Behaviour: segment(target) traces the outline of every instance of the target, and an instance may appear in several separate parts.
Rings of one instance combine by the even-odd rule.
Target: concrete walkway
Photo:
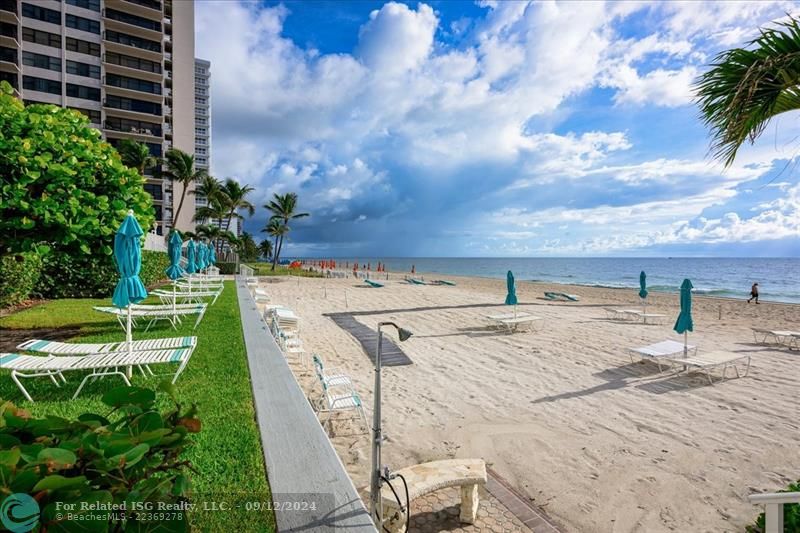
[[[282,353],[259,315],[254,301],[242,278],[237,278],[237,288],[243,331],[247,352],[257,420],[260,432],[269,482],[275,509],[278,532],[308,532],[341,530],[351,532],[377,532],[353,484],[303,392],[297,383]]]

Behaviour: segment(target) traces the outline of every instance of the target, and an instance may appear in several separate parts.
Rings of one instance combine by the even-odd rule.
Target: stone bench
[[[475,523],[479,504],[478,487],[485,485],[487,478],[485,463],[480,459],[452,459],[429,462],[408,467],[393,473],[404,477],[408,485],[409,503],[429,493],[448,487],[461,487],[461,501],[460,520],[464,523]],[[394,533],[405,533],[406,517],[401,511],[390,487],[384,483],[382,490],[382,515],[385,527]],[[402,480],[396,478],[391,482],[401,499],[405,496]]]

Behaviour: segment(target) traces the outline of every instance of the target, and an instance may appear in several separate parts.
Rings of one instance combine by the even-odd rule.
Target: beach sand
[[[751,326],[800,330],[800,306],[694,297],[694,331],[688,339],[702,351],[722,349],[753,354],[750,375],[711,386],[703,374],[660,373],[654,363],[631,362],[625,349],[667,339],[683,340],[671,329],[679,309],[678,295],[650,293],[647,311],[669,315],[662,326],[608,321],[603,307],[640,308],[637,291],[518,282],[519,311],[546,318],[539,332],[508,334],[487,328],[486,314],[504,312],[505,281],[448,276],[457,286],[411,286],[395,278],[378,290],[354,279],[261,278],[274,303],[290,306],[301,318],[301,337],[307,351],[320,354],[327,364],[350,375],[371,416],[373,368],[357,341],[324,314],[351,311],[361,323],[375,329],[378,320],[393,320],[415,333],[402,347],[415,364],[383,369],[384,463],[395,469],[423,461],[457,457],[480,457],[551,517],[563,530],[592,532],[741,531],[760,511],[745,500],[752,492],[780,489],[800,476],[798,385],[800,381],[800,352],[754,344]],[[352,422],[333,423],[333,443],[358,488],[368,485],[369,437]],[[546,289],[581,295],[580,303],[548,302],[541,297]],[[297,379],[309,394],[320,394],[311,373],[293,362]]]

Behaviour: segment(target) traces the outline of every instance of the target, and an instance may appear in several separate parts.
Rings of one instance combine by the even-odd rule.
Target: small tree
[[[268,239],[263,239],[259,244],[258,249],[262,257],[267,261],[271,260],[273,252],[273,246],[272,242]]]
[[[189,188],[193,182],[200,181],[208,174],[205,170],[195,168],[194,156],[174,148],[167,151],[165,161],[166,168],[161,175],[174,183],[179,183],[183,186],[179,202],[178,207],[174,212],[171,226],[175,227],[185,201],[186,195]]]
[[[296,213],[298,198],[296,193],[291,192],[282,195],[274,194],[273,200],[263,206],[272,213],[271,219],[280,222],[284,229],[279,234],[279,236],[273,260],[272,270],[275,270],[277,263],[278,263],[285,235],[290,231],[289,222],[294,219],[297,219],[309,216],[309,213]]]
[[[102,270],[113,269],[112,254],[113,236],[129,209],[133,210],[141,226],[148,230],[154,223],[154,214],[151,197],[144,190],[144,179],[137,171],[126,167],[113,147],[102,140],[99,131],[91,127],[85,116],[78,112],[51,105],[34,104],[26,106],[13,95],[11,86],[3,81],[0,85],[0,253],[37,250],[41,253],[49,252],[42,281],[52,280],[52,274],[57,272],[60,294],[74,295],[106,290],[90,278]]]

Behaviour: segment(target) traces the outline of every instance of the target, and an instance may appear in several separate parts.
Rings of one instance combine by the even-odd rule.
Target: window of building
[[[107,8],[105,11],[105,16],[110,19],[151,30],[161,32],[161,23],[156,21],[134,15],[113,9]]]
[[[14,89],[18,89],[18,78],[17,74],[3,71],[0,71],[0,81],[7,81]]]
[[[128,0],[129,2],[147,7],[160,11],[161,9],[161,3],[156,0]]]
[[[18,37],[17,25],[4,22],[0,22],[0,35],[12,38],[16,40]]]
[[[66,72],[70,74],[98,79],[100,79],[100,67],[96,65],[92,65],[84,63],[68,60],[66,66]]]
[[[101,10],[100,5],[100,0],[66,0],[67,4],[86,9],[98,12]]]
[[[70,14],[66,14],[66,26],[70,28],[93,33],[100,34],[100,22],[77,16]]]
[[[26,41],[53,47],[57,48],[61,48],[61,36],[57,34],[52,33],[25,27],[23,27],[22,32],[24,41]]]
[[[54,94],[61,95],[61,82],[30,76],[23,76],[23,88],[26,90],[32,90]]]
[[[161,84],[145,80],[141,80],[124,76],[120,76],[115,74],[107,74],[106,79],[106,84],[127,89],[155,94],[162,94],[162,89]]]
[[[204,87],[197,87],[196,85],[195,90],[195,94],[199,96],[207,96],[207,89]]]
[[[12,62],[12,63],[18,64],[17,50],[13,48],[4,47],[0,46],[0,61]]]
[[[101,94],[100,89],[68,83],[66,84],[67,96],[96,101],[100,101],[100,96]]]
[[[91,123],[96,124],[101,124],[101,115],[100,111],[96,110],[87,109],[83,108],[72,107],[70,108],[81,113],[88,117]]]
[[[196,97],[195,100],[195,104],[198,105],[207,105],[207,99],[203,98],[200,98]]]
[[[99,43],[94,43],[78,39],[67,37],[66,42],[66,46],[67,50],[93,56],[100,57],[100,47]]]
[[[156,73],[161,73],[161,64],[148,60],[111,52],[107,52],[105,55],[105,61],[114,64],[129,68]]]
[[[202,117],[196,117],[195,120],[196,125],[204,126],[207,125],[207,121],[206,118]]]
[[[23,65],[61,72],[61,58],[26,51],[22,51],[22,55]]]
[[[22,16],[54,24],[59,25],[61,24],[61,15],[59,11],[54,10],[24,2],[22,4]]]
[[[159,201],[163,201],[163,189],[161,184],[147,183],[144,186],[145,191],[150,194],[153,200]]]
[[[162,132],[161,125],[159,124],[149,122],[113,117],[106,117],[105,127],[108,129],[125,132],[144,134],[148,135],[161,136]]]
[[[195,108],[195,115],[201,115],[206,113],[206,110],[205,110],[201,108]]]
[[[196,163],[199,165],[206,165],[207,163],[207,159],[203,157],[200,157],[196,158]]]
[[[161,52],[161,43],[147,39],[142,38],[129,35],[111,30],[106,30],[105,34],[105,38],[110,41],[125,45],[152,51],[157,52]]]
[[[207,145],[206,139],[202,138],[198,138],[195,140],[195,144],[200,145]]]
[[[146,142],[144,143],[148,148],[151,155],[159,159],[162,155],[162,145],[157,143],[152,143]],[[113,138],[108,138],[107,142],[116,148],[121,139]]]
[[[195,151],[196,155],[206,155],[207,151],[206,148],[197,147]]]
[[[162,115],[162,106],[157,103],[150,102],[127,98],[111,95],[107,95],[105,105],[112,108],[144,113],[160,116]]]
[[[205,128],[195,128],[195,134],[198,135],[204,136],[207,135],[207,129]]]

